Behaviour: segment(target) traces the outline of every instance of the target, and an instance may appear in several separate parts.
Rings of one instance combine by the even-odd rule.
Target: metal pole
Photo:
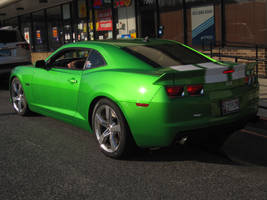
[[[96,21],[95,16],[96,18],[95,8],[93,4],[94,3],[91,3],[92,7],[92,16],[93,20],[92,18],[93,26],[93,35],[95,41],[97,39],[96,32]]]
[[[45,32],[46,46],[46,50],[49,51],[50,51],[49,39],[48,30],[49,32],[48,27],[48,20],[47,13],[47,9],[44,9],[45,24],[45,29],[48,31]]]
[[[112,39],[115,40],[117,38],[116,31],[115,14],[114,1],[115,0],[111,0],[111,4],[112,16],[112,28],[113,26],[112,31]]]
[[[187,26],[187,15],[186,6],[186,2],[187,1],[183,0],[182,4],[183,6],[183,15],[184,29],[184,44],[187,44],[188,43],[187,32],[188,27]]]
[[[226,32],[225,27],[225,1],[223,0],[221,0],[221,41],[222,39],[221,43],[223,48],[225,45],[226,38],[225,35]]]
[[[31,39],[32,51],[35,51],[35,34],[36,34],[34,30],[33,18],[33,14],[31,12],[30,15],[30,19],[31,27],[30,31]]]
[[[256,63],[257,61],[256,68],[256,73],[258,76],[258,45],[256,45]]]
[[[158,29],[159,31],[160,21],[159,4],[158,0],[156,0],[156,29],[155,27],[156,33],[156,38],[159,38]]]

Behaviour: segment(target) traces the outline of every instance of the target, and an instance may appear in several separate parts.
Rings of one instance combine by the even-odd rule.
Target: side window
[[[89,56],[87,62],[86,60],[85,69],[91,68],[94,68],[106,65],[106,63],[103,57],[98,51],[94,50],[93,49]]]
[[[85,62],[90,52],[90,50],[77,49],[73,49],[69,50],[66,50],[60,53],[50,60],[49,65],[52,67],[56,67],[72,69],[83,69],[84,65]]]

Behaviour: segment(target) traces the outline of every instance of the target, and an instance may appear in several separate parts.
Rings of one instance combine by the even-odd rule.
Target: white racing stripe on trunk
[[[205,76],[205,83],[209,83],[226,82],[228,79],[227,74],[222,73],[229,68],[226,66],[221,65],[213,63],[202,63],[197,65],[206,69]]]
[[[178,66],[173,66],[169,67],[171,68],[178,71],[189,71],[198,70],[202,70],[202,68],[197,67],[193,65],[180,65]]]
[[[236,66],[234,66],[234,70],[235,70],[232,74],[232,80],[241,79],[241,78],[245,78],[246,65],[244,64],[240,64]]]

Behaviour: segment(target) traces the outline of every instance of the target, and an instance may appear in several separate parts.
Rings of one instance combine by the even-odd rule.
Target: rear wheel
[[[11,83],[10,93],[11,97],[12,106],[14,110],[15,110],[17,114],[22,115],[26,115],[30,113],[28,106],[24,93],[21,82],[20,82],[18,78],[14,78]]]
[[[101,151],[106,155],[113,158],[122,158],[132,153],[135,147],[135,143],[134,142],[126,121],[122,113],[117,105],[111,101],[107,99],[100,99],[94,108],[92,119],[92,125],[95,136],[99,144]]]

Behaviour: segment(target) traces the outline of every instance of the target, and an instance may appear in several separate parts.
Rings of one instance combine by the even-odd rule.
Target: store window
[[[75,33],[73,31],[71,16],[71,13],[70,4],[65,4],[62,6],[62,10],[63,14],[62,12],[63,24],[63,29],[64,37],[63,35],[64,41],[64,43],[70,43],[74,41],[75,39]]]
[[[43,10],[36,12],[32,13],[33,21],[33,35],[35,46],[35,50],[38,51],[47,51],[47,30],[45,24],[44,10]]]
[[[88,8],[86,4],[86,0],[78,0],[77,3],[77,9],[78,17],[76,25],[76,39],[77,41],[81,41],[88,40],[88,33],[87,28],[88,30],[87,15],[87,8]]]
[[[266,0],[257,0],[253,1],[243,0],[238,0],[234,2],[229,2],[225,4],[225,18],[226,40],[226,45],[237,45],[248,46],[258,44],[263,44],[267,45],[267,16],[266,14],[267,4]]]
[[[148,36],[151,37],[156,37],[157,35],[157,20],[158,22],[157,15],[157,9],[156,0],[138,0],[138,22],[139,32],[139,36],[144,37]]]
[[[114,0],[114,22],[116,26],[115,34],[117,39],[126,38],[136,38],[136,27],[135,8],[135,1],[133,0],[126,0],[128,1],[122,0]]]
[[[29,14],[24,15],[20,16],[21,25],[20,29],[21,27],[21,33],[24,37],[24,39],[28,42],[26,43],[30,44],[32,49],[33,49],[33,42],[32,37],[31,33],[32,35],[31,24],[31,15]]]
[[[61,21],[61,10],[60,6],[58,6],[56,7],[47,9],[47,17],[48,27],[48,31],[49,47],[51,51],[55,50],[60,47],[63,43],[63,33]]]
[[[93,6],[95,11],[95,15],[96,31],[96,39],[100,40],[107,39],[112,39],[113,37],[113,30],[112,11],[112,7],[111,0],[94,0],[93,2]]]
[[[158,0],[159,5],[160,17],[160,24],[158,30],[158,34],[160,38],[167,39],[175,40],[177,41],[184,42],[184,38],[183,13],[182,0],[174,0],[170,1],[162,0]]]

